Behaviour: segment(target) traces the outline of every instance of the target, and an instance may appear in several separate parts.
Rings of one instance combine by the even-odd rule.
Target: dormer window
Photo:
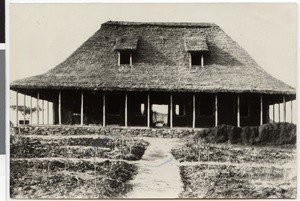
[[[121,65],[128,65],[132,66],[132,53],[130,52],[124,51],[120,51],[119,53],[118,51],[119,59],[118,65],[120,66]]]
[[[124,65],[128,65],[132,66],[132,57],[137,48],[138,38],[137,36],[125,35],[116,38],[116,43],[114,49],[114,50],[118,52],[118,66]]]
[[[205,62],[204,59],[204,55],[207,54],[208,54],[209,50],[207,45],[206,38],[205,36],[197,36],[193,37],[189,37],[185,39],[185,48],[186,50],[189,54],[190,58],[189,65],[190,67],[195,66],[204,66]]]
[[[204,66],[204,57],[203,53],[199,52],[190,52],[191,65],[194,66]]]

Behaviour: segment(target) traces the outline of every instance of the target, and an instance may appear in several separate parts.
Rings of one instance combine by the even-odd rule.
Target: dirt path
[[[133,186],[133,191],[126,196],[129,198],[178,198],[178,196],[183,190],[183,185],[181,180],[179,167],[177,162],[170,152],[172,148],[177,146],[180,143],[178,139],[151,138],[150,138],[141,138],[150,143],[142,159],[136,163],[139,167],[139,173],[137,174],[132,182]]]

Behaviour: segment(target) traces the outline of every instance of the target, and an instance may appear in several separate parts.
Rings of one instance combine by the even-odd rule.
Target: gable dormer
[[[195,37],[190,37],[185,39],[185,49],[189,54],[189,64],[190,68],[193,66],[199,66],[203,67],[205,64],[205,55],[207,55],[209,53],[209,49],[207,45],[206,38],[207,37],[201,36],[197,36]]]
[[[132,66],[133,54],[137,49],[138,37],[132,36],[121,36],[116,38],[116,41],[114,49],[118,54],[118,66],[124,65],[128,65]]]

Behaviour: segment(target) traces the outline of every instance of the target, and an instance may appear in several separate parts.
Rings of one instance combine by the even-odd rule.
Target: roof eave
[[[290,95],[296,95],[296,91],[294,90],[281,91],[269,90],[257,90],[259,89],[251,90],[229,89],[198,89],[176,88],[154,88],[148,87],[150,88],[138,87],[134,88],[124,87],[116,87],[94,86],[61,86],[31,85],[14,85],[10,84],[10,89],[15,91],[22,90],[34,90],[32,89],[39,90],[45,89],[56,90],[66,90],[70,89],[77,90],[92,90],[111,91],[115,90],[120,91],[154,91],[175,92],[188,92],[209,93],[254,93],[259,94]]]

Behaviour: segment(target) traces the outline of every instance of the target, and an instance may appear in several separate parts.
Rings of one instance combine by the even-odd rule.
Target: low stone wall
[[[197,130],[182,128],[166,129],[162,128],[160,129],[138,128],[127,128],[105,127],[86,127],[64,126],[20,126],[12,129],[15,134],[26,135],[45,135],[43,136],[50,135],[104,135],[108,136],[125,135],[137,136],[152,137],[175,138],[180,138],[193,135],[202,130],[203,129],[195,129]]]

